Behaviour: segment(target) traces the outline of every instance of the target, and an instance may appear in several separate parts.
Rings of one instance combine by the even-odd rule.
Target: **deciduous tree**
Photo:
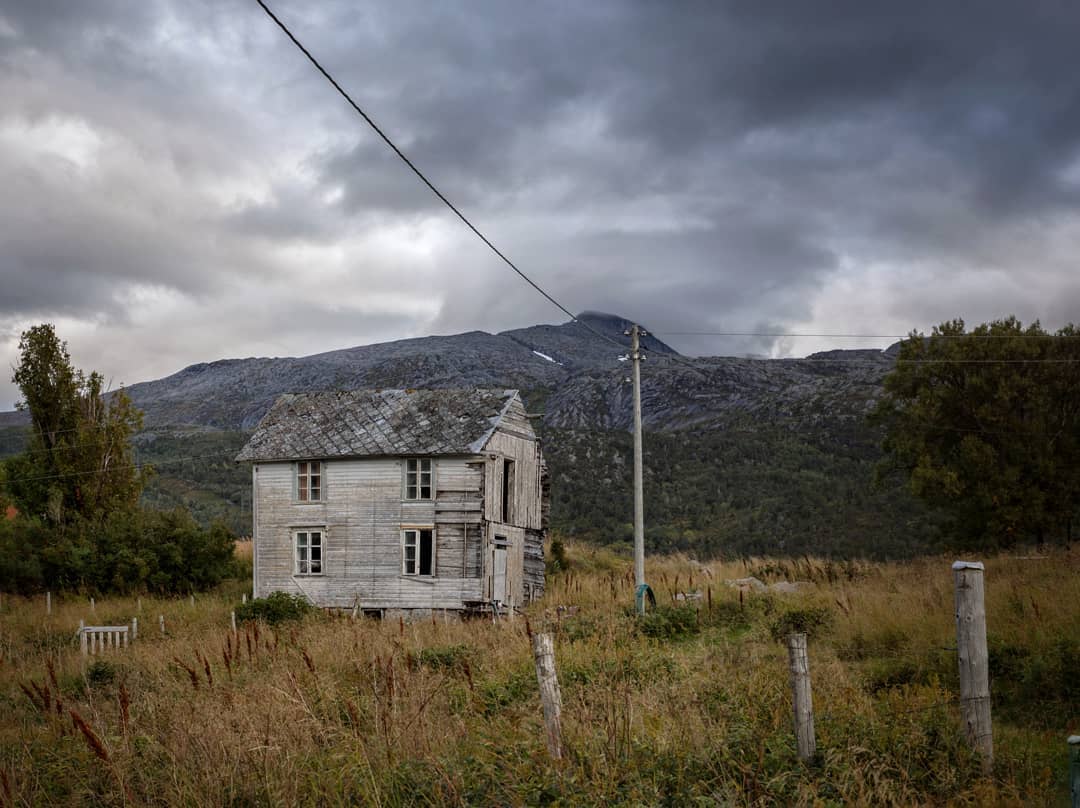
[[[993,547],[1060,536],[1070,539],[1080,500],[1080,333],[1072,324],[1051,335],[1036,322],[1025,328],[1014,316],[966,330],[962,319],[941,324],[928,336],[915,333],[901,343],[896,367],[885,380],[885,394],[875,411],[875,419],[886,426],[884,446],[888,456],[881,473],[897,471],[908,475],[912,492],[949,515],[952,537],[961,545]]]
[[[141,426],[142,416],[123,391],[105,392],[103,376],[93,371],[88,376],[73,367],[65,343],[59,340],[52,324],[41,324],[22,333],[20,343],[20,362],[12,377],[24,396],[17,406],[31,416],[31,435],[26,452],[7,462],[8,489],[21,512],[44,518],[54,524],[63,524],[79,518],[97,521],[114,512],[131,509],[137,504],[146,476],[133,461],[130,438]]]

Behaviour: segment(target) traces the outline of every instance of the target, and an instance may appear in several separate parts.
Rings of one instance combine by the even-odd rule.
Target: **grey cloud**
[[[1080,141],[1080,74],[1073,70],[1080,12],[1068,4],[1053,5],[904,3],[557,3],[553,4],[305,3],[289,0],[275,9],[421,168],[514,259],[570,308],[616,311],[654,326],[697,330],[774,330],[816,318],[883,317],[924,328],[943,312],[984,320],[1015,300],[1023,316],[1069,316],[1069,252],[1080,240],[1079,183],[1062,180]],[[78,119],[124,143],[96,160],[87,177],[0,152],[1,314],[16,320],[55,315],[135,329],[130,290],[147,285],[173,290],[194,310],[212,300],[243,315],[216,317],[216,336],[140,359],[139,372],[272,347],[276,328],[306,352],[435,330],[496,330],[563,318],[460,227],[250,2],[7,2],[0,14],[17,36],[0,38],[0,122]],[[310,277],[339,286],[343,301],[387,293],[427,297],[413,313],[360,314],[351,304],[334,307],[334,288],[305,297],[282,279]],[[771,341],[707,342],[685,338],[675,346],[702,353],[789,350]],[[844,282],[868,291],[859,300],[835,300]],[[907,267],[920,286],[880,280]],[[267,317],[247,312],[254,299]],[[934,273],[950,282],[930,289]]]

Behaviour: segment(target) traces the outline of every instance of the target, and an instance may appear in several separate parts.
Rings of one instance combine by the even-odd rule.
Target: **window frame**
[[[434,457],[411,456],[405,458],[402,467],[403,471],[402,484],[402,500],[412,502],[421,502],[434,501],[436,497],[436,465]],[[423,480],[425,475],[427,475],[428,496],[422,496],[424,485]],[[410,485],[410,478],[412,474],[416,474],[416,482]],[[410,496],[410,488],[415,489],[415,495]],[[416,464],[415,470],[410,469],[410,464]],[[427,463],[427,469],[422,468]]]
[[[437,563],[437,552],[436,529],[434,525],[410,525],[401,527],[401,575],[411,578],[422,578],[427,579],[436,577]],[[421,546],[422,536],[425,532],[429,533],[431,545],[430,552],[430,571],[427,575],[421,572],[421,563],[422,555]],[[408,550],[410,546],[416,548],[413,560],[415,571],[409,573],[408,568],[409,561]],[[415,534],[415,541],[410,543],[409,534]]]
[[[293,577],[320,577],[326,575],[326,562],[327,530],[325,526],[300,526],[291,529],[291,541],[293,561]],[[318,571],[312,571],[311,567],[314,561],[311,550],[317,546],[318,550]],[[313,535],[318,535],[319,541],[317,545],[313,544],[311,540]],[[307,558],[300,560],[301,549],[305,549]],[[306,541],[302,548],[300,543],[300,536],[306,536]],[[307,564],[307,571],[303,571],[302,564]]]
[[[323,504],[326,500],[326,463],[321,460],[298,460],[293,463],[293,499],[296,504]],[[312,478],[317,478],[318,486],[311,486]],[[311,495],[313,491],[318,491],[318,497],[313,499]],[[312,466],[317,469],[317,473],[312,474]],[[300,484],[303,478],[305,484]]]

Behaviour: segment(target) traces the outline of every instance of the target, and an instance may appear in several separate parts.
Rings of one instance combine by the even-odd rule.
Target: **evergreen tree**
[[[959,545],[990,548],[1060,536],[1070,540],[1080,493],[1080,334],[1072,324],[1051,335],[1036,322],[1025,328],[1014,316],[966,331],[962,319],[944,323],[927,336],[913,334],[900,345],[897,367],[885,380],[885,394],[874,414],[886,427],[884,448],[889,456],[878,473],[900,472],[908,476],[913,493],[950,516],[950,533]]]

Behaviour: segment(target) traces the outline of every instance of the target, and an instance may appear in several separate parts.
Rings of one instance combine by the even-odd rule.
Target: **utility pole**
[[[628,333],[631,338],[631,351],[629,357],[632,362],[633,396],[634,454],[633,482],[634,486],[634,555],[636,602],[638,614],[644,614],[646,594],[651,594],[645,579],[644,552],[643,462],[641,405],[640,382],[640,363],[644,358],[640,348],[640,337],[648,333],[635,324]]]

